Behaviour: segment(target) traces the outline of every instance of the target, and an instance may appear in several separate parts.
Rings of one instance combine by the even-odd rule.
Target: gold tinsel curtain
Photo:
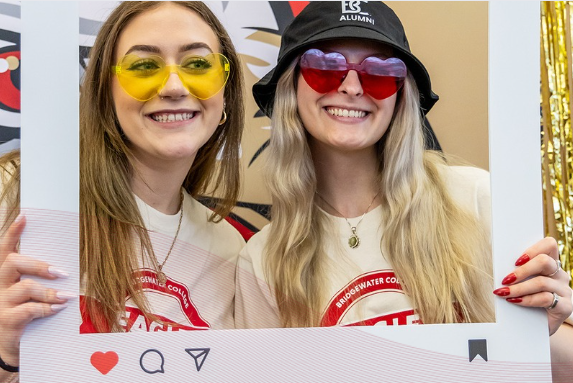
[[[572,106],[570,92],[573,87],[573,51],[572,44],[573,20],[571,16],[573,9],[573,2],[541,2],[541,145],[544,203],[544,217],[545,233],[557,239],[559,246],[563,268],[571,275],[573,264],[573,145],[571,119]]]

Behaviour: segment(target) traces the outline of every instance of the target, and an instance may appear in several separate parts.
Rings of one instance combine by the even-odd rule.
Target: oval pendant
[[[351,248],[355,248],[359,246],[360,242],[360,241],[359,237],[355,234],[354,234],[349,238],[348,243],[350,247]]]

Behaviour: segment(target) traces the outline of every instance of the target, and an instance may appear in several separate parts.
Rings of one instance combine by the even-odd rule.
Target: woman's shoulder
[[[238,264],[240,269],[249,271],[250,273],[264,281],[264,268],[263,264],[264,250],[269,237],[270,225],[272,224],[268,224],[250,238],[239,254],[239,259]]]
[[[451,166],[443,165],[443,173],[446,180],[458,184],[466,184],[472,186],[478,184],[485,183],[489,183],[490,176],[489,172],[481,168],[470,166]]]
[[[220,238],[224,238],[227,246],[240,249],[244,246],[245,242],[242,236],[237,229],[230,224],[227,220],[223,219],[217,222],[209,220],[213,213],[213,211],[189,195],[186,195],[184,201],[187,206],[187,208],[191,213],[190,218],[200,225],[204,225],[213,236]]]
[[[240,256],[246,260],[256,263],[260,263],[263,255],[264,249],[268,241],[271,224],[266,224],[261,230],[256,233],[250,238],[241,252]]]
[[[490,175],[488,171],[477,167],[467,166],[443,166],[442,175],[446,186],[452,194],[461,195],[469,194],[472,195],[476,193],[482,194],[486,191],[489,195],[490,187]]]
[[[483,169],[470,166],[444,166],[443,172],[444,182],[448,191],[455,201],[476,213],[481,217],[489,216],[491,204],[490,173]]]

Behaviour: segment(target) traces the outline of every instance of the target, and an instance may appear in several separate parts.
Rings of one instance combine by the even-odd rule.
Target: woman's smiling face
[[[378,100],[365,93],[356,71],[351,70],[338,88],[324,94],[314,91],[300,73],[297,82],[297,100],[299,114],[304,125],[309,134],[312,147],[317,148],[321,147],[344,151],[355,151],[371,148],[380,140],[387,130],[393,115],[397,97],[396,94],[382,100]],[[378,43],[351,39],[328,42],[316,47],[326,53],[337,52],[343,55],[348,63],[361,63],[365,58],[373,56],[385,59],[392,56],[392,49]]]
[[[223,89],[209,99],[201,100],[191,95],[174,70],[169,76],[164,86],[157,95],[144,102],[136,100],[123,90],[116,76],[113,76],[112,95],[118,119],[133,154],[139,162],[154,166],[179,160],[193,161],[197,152],[209,139],[215,131],[221,118],[224,104]],[[133,18],[120,34],[115,50],[115,63],[128,53],[143,57],[155,55],[161,56],[167,65],[178,65],[183,57],[191,54],[201,56],[206,56],[211,53],[220,53],[220,42],[210,26],[194,12],[182,6],[171,3],[165,3]]]

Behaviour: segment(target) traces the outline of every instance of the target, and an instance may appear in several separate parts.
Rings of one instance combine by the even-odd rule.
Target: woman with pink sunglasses
[[[442,153],[424,149],[432,146],[430,130],[424,126],[424,116],[439,98],[432,91],[428,71],[410,50],[401,22],[390,8],[379,2],[361,2],[362,15],[341,18],[341,2],[311,2],[285,30],[276,67],[253,87],[254,97],[261,109],[272,118],[268,182],[272,198],[272,223],[251,239],[239,258],[236,319],[238,327],[295,327],[353,325],[494,322],[493,294],[519,306],[546,308],[550,332],[555,339],[573,339],[573,327],[561,324],[571,315],[572,307],[568,275],[561,269],[556,241],[550,238],[539,241],[515,259],[517,268],[502,281],[502,286],[494,290],[491,263],[489,174],[473,167],[448,166]]]

